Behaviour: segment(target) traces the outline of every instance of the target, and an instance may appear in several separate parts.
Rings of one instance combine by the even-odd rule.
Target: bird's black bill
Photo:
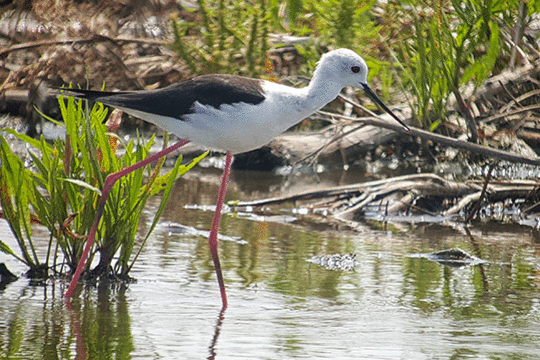
[[[364,91],[373,102],[378,105],[398,122],[403,126],[404,130],[408,131],[410,130],[408,126],[404,123],[390,110],[367,84],[362,84],[363,88]]]

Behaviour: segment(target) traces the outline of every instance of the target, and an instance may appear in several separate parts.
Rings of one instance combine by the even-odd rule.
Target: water
[[[457,224],[386,224],[368,220],[353,231],[334,223],[300,214],[287,207],[268,210],[260,216],[228,214],[223,217],[221,232],[228,237],[219,244],[230,308],[220,314],[221,301],[206,238],[198,232],[209,229],[212,212],[199,206],[184,208],[186,204],[214,204],[220,172],[208,169],[178,181],[163,221],[151,238],[131,274],[139,282],[125,286],[88,288],[78,292],[70,308],[61,300],[68,283],[58,281],[36,286],[22,278],[0,291],[0,358],[13,359],[143,359],[292,359],[297,358],[348,359],[538,359],[540,344],[540,247],[528,226],[489,223],[466,229]],[[342,180],[322,174],[284,181],[266,174],[234,173],[229,199],[250,199],[334,184]],[[424,258],[407,255],[448,249],[458,247],[489,262],[472,267],[448,268]],[[330,270],[307,261],[314,255],[355,253],[358,263],[354,272]],[[2,253],[0,258],[14,273],[21,274],[26,268]],[[3,220],[0,224],[0,238],[16,249],[6,224]],[[141,227],[148,226],[157,201],[147,207]],[[183,231],[179,224],[191,227],[189,231]],[[41,233],[43,243],[48,235]]]

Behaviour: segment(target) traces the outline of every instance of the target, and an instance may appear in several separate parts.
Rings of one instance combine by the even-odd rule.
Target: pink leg
[[[226,155],[226,161],[220,189],[218,195],[217,202],[209,238],[209,245],[213,260],[220,289],[222,301],[222,310],[226,309],[228,305],[226,293],[221,268],[218,253],[218,239],[217,237],[220,224],[221,214],[230,174],[232,159],[232,155],[228,152]]]
[[[103,213],[106,201],[111,190],[114,185],[120,178],[167,155],[175,150],[188,143],[189,143],[189,140],[180,140],[175,144],[139,162],[120,171],[108,175],[104,183],[100,200],[98,206],[97,212],[82,255],[67,291],[64,296],[66,300],[70,299],[87,260],[91,247],[94,241],[100,219]]]

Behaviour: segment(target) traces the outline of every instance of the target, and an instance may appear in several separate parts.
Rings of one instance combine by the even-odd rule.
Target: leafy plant
[[[452,94],[460,100],[459,86],[471,81],[477,86],[483,83],[493,70],[501,54],[501,42],[499,34],[498,15],[507,12],[513,4],[506,2],[494,2],[490,0],[478,0],[465,2],[451,0],[447,2],[436,2],[434,8],[423,6],[427,4],[420,2],[407,11],[403,8],[400,14],[411,17],[412,33],[411,40],[402,42],[397,52],[397,56],[404,75],[404,83],[412,89],[414,100],[411,104],[414,115],[423,126],[434,129],[446,115],[448,98]]]
[[[380,44],[379,34],[382,28],[371,10],[377,1],[347,0],[310,0],[304,2],[304,6],[312,16],[311,34],[314,40],[306,45],[297,46],[298,51],[307,61],[307,72],[311,72],[314,68],[321,55],[321,49],[330,46],[334,48],[349,48],[360,53],[365,60],[370,70],[369,75],[370,79],[378,76],[382,80],[381,87],[383,97],[387,97],[393,82],[392,69],[394,65],[380,54],[380,48],[384,48]]]
[[[317,30],[320,34],[320,40],[326,44],[338,47],[355,48],[357,49],[366,47],[369,40],[377,38],[378,28],[370,16],[369,11],[376,1],[372,0],[370,1],[354,0],[319,0],[321,1],[311,1],[310,6],[315,15]]]
[[[181,23],[173,17],[173,31],[175,39],[172,47],[186,63],[192,72],[196,74],[215,73],[238,73],[253,76],[264,73],[268,43],[268,0],[246,1],[241,2],[224,0],[220,0],[210,5],[204,0],[198,0],[201,23]],[[197,34],[190,35],[193,31]]]
[[[154,136],[145,145],[140,137],[126,144],[103,124],[108,112],[101,104],[97,104],[91,111],[85,110],[81,100],[77,103],[70,97],[66,104],[63,99],[59,101],[64,123],[48,119],[66,128],[66,139],[56,139],[51,145],[42,138],[37,140],[9,129],[1,130],[19,138],[33,148],[30,152],[35,171],[26,168],[21,160],[13,154],[4,138],[0,136],[0,154],[2,162],[0,172],[0,200],[6,217],[19,245],[21,256],[16,255],[5,243],[0,241],[0,250],[15,257],[30,267],[29,277],[46,277],[50,268],[57,272],[57,259],[61,251],[69,268],[74,270],[79,260],[96,212],[97,203],[101,194],[100,190],[107,175],[146,158],[154,141]],[[161,176],[163,158],[153,169],[148,166],[120,179],[111,192],[96,238],[97,250],[100,254],[100,261],[96,271],[96,275],[113,273],[117,276],[126,276],[158,221],[169,197],[174,180],[188,171],[207,154],[203,154],[188,165],[181,165],[181,157],[177,160],[173,170]],[[141,213],[148,199],[164,190],[159,208],[154,217],[153,222],[140,246],[135,250],[135,239]],[[48,228],[50,235],[47,253],[44,259],[40,259],[32,241],[32,221],[38,222]],[[118,141],[126,151],[121,158],[116,153]],[[116,255],[118,259],[113,266],[112,262]]]
[[[0,155],[1,161],[0,184],[0,199],[4,215],[14,235],[17,239],[21,255],[20,257],[12,250],[4,242],[0,241],[0,250],[5,253],[13,256],[28,266],[34,271],[41,267],[40,261],[33,243],[31,239],[32,234],[31,221],[31,215],[29,201],[30,195],[33,191],[33,183],[26,175],[26,171],[21,160],[14,155],[4,138],[0,136]]]
[[[364,2],[360,0],[289,0],[285,1],[269,0],[255,0],[236,2],[225,0],[198,0],[199,9],[195,10],[201,16],[198,22],[181,22],[173,17],[174,42],[171,46],[179,55],[194,74],[219,73],[233,73],[258,77],[271,71],[270,63],[267,59],[268,33],[279,33],[285,31],[293,35],[311,36],[314,40],[297,48],[308,64],[301,69],[301,74],[308,74],[313,70],[321,54],[321,49],[327,46],[340,47],[347,47],[362,53],[371,69],[370,76],[389,75],[393,66],[388,60],[376,58],[378,43],[377,36],[379,29],[370,11],[375,1]],[[386,76],[382,85],[384,94],[388,94],[388,90],[392,83],[393,76]]]

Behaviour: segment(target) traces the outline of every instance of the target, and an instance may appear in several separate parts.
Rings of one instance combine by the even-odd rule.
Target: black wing
[[[135,110],[180,119],[183,115],[192,113],[194,101],[217,108],[224,104],[232,104],[242,102],[255,105],[260,103],[265,99],[261,85],[261,80],[232,75],[205,75],[188,80],[160,89],[152,90],[116,92],[106,92],[91,90],[65,89],[68,95],[93,101],[101,102],[109,106]]]

